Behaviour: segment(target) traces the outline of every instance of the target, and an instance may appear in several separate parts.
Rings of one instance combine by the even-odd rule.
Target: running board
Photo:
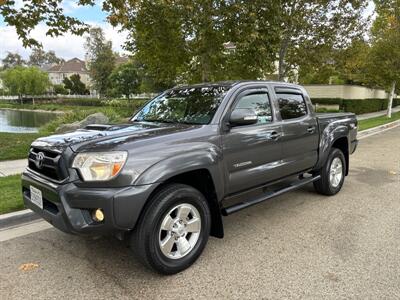
[[[300,180],[295,182],[289,186],[279,190],[266,193],[260,197],[255,198],[255,199],[239,203],[233,205],[225,208],[222,208],[222,213],[225,217],[231,214],[246,208],[260,203],[290,191],[295,190],[310,183],[320,179],[321,177],[322,176],[318,175],[317,176],[301,179]]]

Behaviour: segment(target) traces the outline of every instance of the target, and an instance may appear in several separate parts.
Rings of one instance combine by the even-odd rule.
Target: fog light
[[[104,211],[103,213],[102,209],[97,209],[92,212],[92,219],[97,222],[102,222],[104,219]]]

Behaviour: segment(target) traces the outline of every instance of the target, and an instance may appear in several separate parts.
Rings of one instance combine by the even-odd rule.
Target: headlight
[[[116,151],[114,152],[101,152],[83,153],[79,153],[75,158],[73,162],[72,167],[78,169],[84,181],[104,181],[109,180],[113,178],[118,175],[125,163],[127,158],[127,152],[123,151]]]

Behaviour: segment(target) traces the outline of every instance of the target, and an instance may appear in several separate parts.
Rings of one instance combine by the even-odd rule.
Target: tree
[[[10,94],[18,95],[21,99],[22,95],[40,95],[45,93],[50,86],[49,79],[47,73],[43,72],[39,69],[35,67],[26,67],[18,66],[13,68],[5,70],[2,75],[3,84]]]
[[[400,0],[386,0],[384,1],[376,1],[376,4],[378,15],[375,21],[372,29],[373,41],[372,47],[367,59],[366,70],[371,83],[384,88],[389,92],[389,98],[387,112],[387,116],[391,118],[394,94],[400,82]]]
[[[17,66],[21,66],[25,64],[25,62],[22,58],[18,53],[7,52],[7,54],[5,58],[2,61],[4,69],[12,68]]]
[[[290,72],[297,66],[302,66],[312,63],[316,65],[326,61],[326,57],[321,56],[321,48],[336,49],[345,48],[355,37],[362,36],[367,28],[365,19],[363,15],[368,2],[361,0],[286,0],[281,2],[281,6],[278,12],[279,36],[280,37],[277,50],[279,80],[283,80],[285,77],[290,76]],[[317,58],[322,58],[318,62]]]
[[[30,36],[31,31],[41,22],[46,23],[48,28],[46,34],[47,35],[52,37],[59,36],[67,32],[79,35],[81,35],[89,30],[89,26],[76,18],[64,15],[63,2],[59,0],[25,1],[3,0],[0,3],[0,13],[3,17],[4,21],[7,25],[15,27],[17,34],[22,41],[24,47],[37,46],[41,46],[40,42],[39,42]],[[93,7],[95,0],[76,0],[75,3],[83,6],[88,5]]]
[[[84,95],[89,93],[85,85],[80,79],[80,75],[78,74],[74,74],[69,77],[65,77],[63,81],[64,87],[66,89],[70,91],[70,94],[79,95]]]
[[[39,47],[35,47],[32,51],[31,55],[30,55],[28,64],[32,66],[35,66],[42,67],[46,65],[59,64],[65,60],[62,59],[57,57],[55,53],[55,52],[50,50],[49,52],[44,51],[43,49]]]
[[[114,89],[120,94],[125,95],[129,100],[130,94],[137,93],[140,85],[140,79],[137,71],[137,67],[131,60],[130,62],[117,66],[114,70],[110,76],[110,80]]]
[[[89,30],[89,35],[86,39],[85,45],[86,53],[86,58],[88,62],[89,71],[92,79],[94,83],[94,87],[98,92],[101,95],[105,94],[110,87],[110,82],[109,78],[114,68],[115,64],[115,55],[112,50],[112,45],[111,41],[106,40],[102,28],[94,27]]]
[[[101,3],[112,25],[120,25],[130,33],[126,46],[142,64],[145,75],[159,88],[168,87],[180,82],[209,81],[235,78],[262,78],[274,68],[274,61],[278,61],[279,80],[290,76],[298,66],[308,67],[312,63],[314,67],[328,60],[321,55],[321,49],[343,49],[357,36],[361,36],[367,27],[363,13],[368,2],[364,0],[289,0],[275,1],[253,0],[194,0],[122,1],[106,0]],[[38,7],[26,4],[20,9],[16,9],[12,1],[6,1],[7,5],[1,8],[6,23],[16,27],[19,37],[29,45],[31,41],[28,36],[29,30],[37,25],[40,18],[49,21],[50,30],[58,34],[68,31],[68,23],[71,22],[77,26],[71,28],[71,32],[81,34],[88,29],[71,18],[64,20],[61,2],[54,0],[43,0]],[[222,43],[232,41],[236,46],[234,53],[227,55]],[[76,0],[79,5],[93,5],[94,0]],[[100,86],[104,85],[101,78],[95,82]],[[33,16],[28,15],[29,8],[33,11]],[[91,31],[91,39],[95,33]],[[48,12],[53,9],[54,13]]]

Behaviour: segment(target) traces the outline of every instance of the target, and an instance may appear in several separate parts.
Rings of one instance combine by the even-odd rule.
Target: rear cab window
[[[293,119],[300,118],[307,115],[307,105],[304,98],[301,94],[281,93],[277,93],[278,104],[282,120],[288,120]]]

